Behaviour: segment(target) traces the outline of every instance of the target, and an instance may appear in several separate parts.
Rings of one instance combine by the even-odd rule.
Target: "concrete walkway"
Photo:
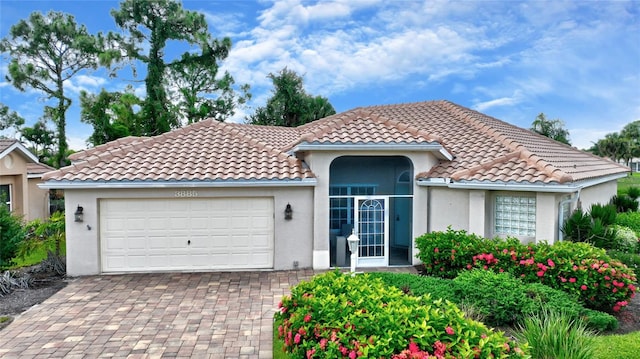
[[[84,277],[75,279],[59,292],[41,304],[26,311],[0,332],[0,358],[175,358],[272,358],[273,315],[282,296],[289,293],[289,288],[302,280],[307,280],[317,272],[310,270],[293,271],[251,272],[138,274]],[[411,267],[401,271],[411,271]]]

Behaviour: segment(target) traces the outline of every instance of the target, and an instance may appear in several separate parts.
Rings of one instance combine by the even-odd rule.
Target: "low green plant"
[[[477,268],[499,272],[508,272],[527,283],[541,283],[566,292],[575,297],[582,303],[593,309],[609,311],[618,311],[628,304],[628,300],[635,296],[635,273],[623,264],[610,258],[605,251],[586,243],[561,242],[551,245],[544,243],[525,245],[514,239],[496,239],[486,240],[462,231],[455,231],[450,229],[446,232],[433,232],[417,238],[416,244],[420,250],[418,257],[424,264],[425,274],[450,278],[465,270]],[[477,248],[470,245],[477,243]]]
[[[624,213],[619,213],[616,217],[616,224],[622,226],[627,227],[631,229],[640,237],[640,212],[626,212]]]
[[[583,322],[575,319],[565,313],[546,310],[526,318],[522,323],[518,325],[518,329],[515,335],[516,339],[519,343],[528,343],[531,349],[531,355],[532,359],[592,359],[595,350],[594,343],[594,339],[595,333],[589,330]]]
[[[619,194],[612,197],[610,201],[610,204],[616,207],[617,212],[621,213],[628,212],[635,212],[638,210],[639,204],[637,199],[630,196],[626,194]]]
[[[636,199],[640,198],[640,186],[632,186],[627,189],[627,195],[631,198],[635,200],[638,200]]]
[[[485,323],[494,326],[510,325],[523,316],[523,313],[527,313],[532,311],[532,302],[526,295],[524,291],[524,283],[508,273],[495,273],[490,271],[480,270],[464,271],[453,280],[455,295],[460,301],[472,304],[482,315],[485,319]]]
[[[602,224],[606,227],[615,223],[617,212],[615,206],[610,204],[605,205],[596,203],[590,207],[589,215],[594,219],[600,219]]]
[[[56,212],[46,220],[37,219],[28,223],[25,228],[26,232],[26,239],[22,242],[18,248],[17,255],[23,259],[35,252],[46,250],[53,252],[54,256],[62,257],[62,251],[65,241],[65,217],[63,212]]]
[[[560,290],[551,288],[540,283],[524,283],[512,277],[506,279],[510,284],[508,289],[518,293],[523,293],[526,298],[522,299],[518,294],[519,300],[511,301],[505,299],[511,297],[510,293],[505,297],[503,290],[495,290],[493,285],[509,274],[505,273],[501,274],[486,271],[481,274],[475,274],[487,279],[482,288],[478,287],[478,292],[483,294],[478,301],[474,295],[462,296],[465,291],[458,288],[460,280],[453,280],[407,273],[394,273],[384,272],[370,273],[369,275],[375,278],[380,278],[386,285],[393,286],[413,295],[422,296],[429,294],[431,298],[439,298],[453,302],[464,312],[466,317],[483,322],[489,317],[495,325],[505,325],[515,321],[521,321],[524,317],[543,310],[563,311],[576,319],[580,318],[584,320],[588,327],[597,331],[608,331],[616,329],[618,325],[617,319],[610,314],[588,309],[578,303],[576,298]],[[496,321],[496,315],[486,314],[494,311],[494,303],[501,303],[502,309],[508,313],[517,313],[515,320]],[[502,315],[497,316],[510,318],[512,314]],[[465,281],[468,288],[469,281]]]
[[[611,227],[614,228],[616,233],[615,244],[611,249],[631,253],[640,253],[640,237],[630,228],[615,224]]]
[[[612,250],[607,252],[609,256],[622,263],[632,270],[636,273],[640,273],[640,254],[636,253],[632,253]]]
[[[616,235],[616,231],[609,226],[614,225],[616,218],[616,207],[613,205],[602,205],[597,203],[592,205],[589,212],[585,213],[579,208],[574,211],[565,222],[561,228],[566,240],[577,242],[588,242],[600,248],[609,249],[614,248]]]
[[[526,358],[526,345],[518,347],[500,332],[494,332],[481,323],[465,318],[463,313],[453,303],[439,299],[433,301],[430,296],[418,297],[406,294],[399,289],[385,285],[381,279],[372,277],[366,274],[353,277],[335,271],[316,276],[307,282],[302,282],[291,289],[291,295],[283,298],[275,317],[279,338],[283,338],[285,350],[294,358],[341,358],[345,357],[400,358],[407,350],[425,353],[437,353],[448,358],[490,357],[503,358]]]
[[[640,352],[640,331],[635,332],[623,335],[616,335],[598,336],[594,338],[594,359],[609,359],[613,357],[617,359],[637,359]]]
[[[5,203],[0,202],[0,269],[7,268],[11,266],[20,244],[24,240],[25,232],[21,217],[13,214]]]

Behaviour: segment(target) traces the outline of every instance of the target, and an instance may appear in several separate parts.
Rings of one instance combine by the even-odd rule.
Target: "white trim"
[[[560,193],[572,193],[584,188],[619,179],[627,176],[627,173],[611,175],[588,180],[573,182],[566,184],[542,184],[528,183],[482,182],[450,182],[448,178],[440,178],[424,180],[419,179],[415,182],[420,186],[446,187],[454,189],[500,190],[509,191],[537,192]]]
[[[23,154],[25,156],[29,159],[36,163],[40,163],[37,157],[32,153],[23,145],[19,142],[14,142],[14,144],[13,144],[0,153],[0,158],[2,158],[9,154],[11,152],[16,149],[20,150]]]
[[[108,188],[123,189],[169,188],[214,188],[227,187],[231,188],[236,187],[281,187],[285,186],[289,187],[308,186],[316,186],[317,180],[313,177],[312,179],[292,180],[266,180],[262,181],[258,180],[252,181],[56,181],[50,180],[38,185],[39,188],[46,189],[104,189]]]
[[[314,270],[323,270],[330,269],[330,255],[329,250],[313,250],[312,259],[313,263],[312,265]]]
[[[303,142],[294,147],[290,152],[309,151],[392,151],[424,151],[435,152],[439,154],[438,158],[443,159],[452,160],[453,156],[440,144],[414,144],[408,143],[404,144],[400,143],[364,144],[335,143],[325,144]]]

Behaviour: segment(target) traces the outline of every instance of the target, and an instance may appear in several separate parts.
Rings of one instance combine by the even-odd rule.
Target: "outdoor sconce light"
[[[75,222],[83,222],[84,218],[83,211],[83,207],[79,205],[78,205],[76,210],[74,214]]]
[[[355,233],[355,229],[353,229],[351,234],[347,239],[348,244],[350,252],[351,252],[351,264],[350,269],[352,277],[353,276],[355,276],[356,265],[358,254],[358,247],[360,239],[358,237]]]
[[[292,213],[293,211],[291,206],[288,202],[284,211],[284,219],[287,220],[291,220],[292,218]]]

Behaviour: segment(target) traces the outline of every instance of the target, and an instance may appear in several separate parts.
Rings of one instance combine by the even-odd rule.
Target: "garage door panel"
[[[198,198],[194,199],[143,199],[103,200],[100,204],[100,228],[103,272],[193,270],[257,268],[273,268],[273,215],[273,200],[269,198],[244,198],[210,199]]]

